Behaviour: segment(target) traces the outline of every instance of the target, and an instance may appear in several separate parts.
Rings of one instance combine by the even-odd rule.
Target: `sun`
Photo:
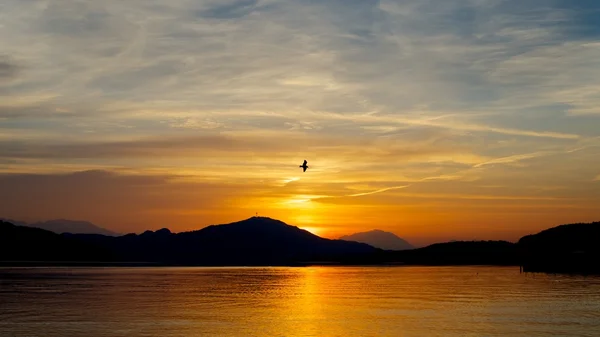
[[[318,236],[322,233],[322,229],[318,227],[303,226],[301,227],[299,226],[298,228],[305,230],[309,232]]]

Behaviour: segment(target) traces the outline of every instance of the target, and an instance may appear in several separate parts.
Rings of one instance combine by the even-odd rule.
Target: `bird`
[[[305,172],[308,167],[307,164],[307,160],[304,160],[303,165],[298,166],[302,168],[303,168],[303,172]]]

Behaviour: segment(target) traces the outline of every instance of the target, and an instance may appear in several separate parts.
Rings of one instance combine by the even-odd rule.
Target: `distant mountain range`
[[[280,221],[263,217],[253,217],[242,221],[221,225],[214,225],[195,231],[174,234],[167,229],[114,237],[96,234],[57,234],[36,228],[17,226],[7,223],[0,224],[0,260],[11,260],[15,261],[27,259],[37,261],[52,259],[56,261],[90,261],[115,262],[138,262],[173,265],[289,265],[319,261],[332,261],[357,255],[379,251],[378,249],[362,243],[325,239],[297,227],[288,225]]]
[[[378,248],[388,250],[405,250],[412,249],[416,248],[405,240],[399,237],[392,233],[379,230],[375,229],[370,231],[357,233],[345,236],[339,237],[340,240],[360,242],[365,243]]]
[[[0,221],[0,264],[5,265],[91,265],[106,264],[110,265],[133,264],[211,266],[298,266],[315,264],[384,265],[394,264],[417,265],[507,265],[520,266],[526,271],[600,274],[600,223],[562,225],[533,235],[529,235],[514,243],[503,241],[460,241],[436,244],[417,249],[397,250],[384,250],[365,243],[322,238],[309,232],[273,219],[262,217],[253,217],[242,221],[221,225],[212,225],[199,230],[174,234],[169,229],[119,236],[110,236],[98,234],[58,234],[47,230]]]
[[[59,234],[67,233],[78,234],[97,234],[109,236],[118,236],[119,234],[103,228],[86,221],[69,220],[65,219],[60,219],[30,223],[8,219],[0,218],[0,220],[18,225],[44,229]]]

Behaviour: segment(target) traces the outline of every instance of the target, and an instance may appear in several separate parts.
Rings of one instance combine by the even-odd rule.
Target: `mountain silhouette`
[[[34,227],[44,229],[60,234],[64,233],[83,234],[97,234],[109,236],[116,236],[120,234],[114,232],[98,226],[90,222],[85,221],[81,221],[62,219],[55,219],[57,220],[52,220],[41,222],[32,223],[27,226]]]
[[[339,240],[352,241],[359,242],[368,244],[375,247],[387,250],[405,250],[412,249],[416,248],[403,239],[399,237],[392,233],[379,230],[375,229],[370,231],[357,233],[340,237]]]
[[[545,253],[573,253],[578,251],[589,252],[600,251],[599,238],[600,240],[600,222],[592,223],[579,223],[566,225],[562,225],[544,230],[536,234],[528,235],[520,239],[518,243],[525,249],[531,249]]]
[[[225,225],[213,225],[194,231],[175,233],[166,228],[155,231],[146,231],[140,234],[129,234],[115,237],[97,234],[59,234],[43,229],[16,225],[0,220],[0,264],[52,265],[79,264],[136,264],[206,266],[281,265],[292,266],[316,264],[355,264],[456,265],[507,265],[520,266],[527,272],[575,273],[600,274],[600,247],[597,243],[600,236],[600,223],[562,225],[522,238],[516,243],[501,241],[458,241],[434,244],[423,248],[402,250],[383,250],[361,242],[326,239],[280,221],[263,217],[254,217]]]
[[[0,222],[3,222],[8,223],[19,226],[28,226],[28,223],[26,222],[15,220],[14,219],[2,218],[0,216]]]
[[[592,223],[579,223],[559,226],[544,230],[539,233],[525,236],[518,241],[520,252],[523,258],[523,271],[531,271],[579,273],[600,273],[600,221]]]
[[[425,265],[519,265],[519,259],[517,247],[514,243],[504,241],[451,241],[453,242],[437,243],[421,248],[409,250],[391,252],[388,258],[408,264]]]
[[[119,234],[109,230],[105,229],[87,221],[82,221],[62,219],[57,219],[32,223],[27,223],[27,222],[11,220],[11,219],[0,218],[0,220],[17,225],[44,229],[59,234],[65,233],[82,234],[99,234],[109,236],[118,236]]]
[[[110,253],[101,247],[94,246],[73,238],[42,229],[30,227],[14,225],[8,222],[0,221],[0,261],[87,261],[106,260]]]
[[[221,225],[212,225],[196,231],[173,233],[166,228],[156,231],[147,231],[141,234],[131,234],[115,237],[96,234],[58,234],[33,228],[19,227],[14,236],[18,236],[24,247],[32,251],[40,249],[46,250],[59,245],[64,245],[61,251],[68,252],[74,244],[84,245],[88,252],[88,256],[92,255],[104,262],[150,262],[158,264],[175,265],[289,265],[320,261],[333,262],[339,259],[379,251],[379,249],[362,243],[325,239],[297,227],[288,225],[280,221],[264,217],[253,217],[242,221]],[[15,231],[14,226],[1,224],[0,233]],[[17,254],[9,254],[13,260],[19,260]],[[0,255],[0,260],[6,260],[5,255]]]

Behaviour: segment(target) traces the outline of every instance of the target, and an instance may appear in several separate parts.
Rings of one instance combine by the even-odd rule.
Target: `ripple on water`
[[[0,330],[8,336],[78,336],[93,337],[116,336],[350,336],[572,336],[600,336],[600,278],[519,273],[519,268],[497,267],[308,267],[300,268],[65,268],[0,269],[0,292]]]

